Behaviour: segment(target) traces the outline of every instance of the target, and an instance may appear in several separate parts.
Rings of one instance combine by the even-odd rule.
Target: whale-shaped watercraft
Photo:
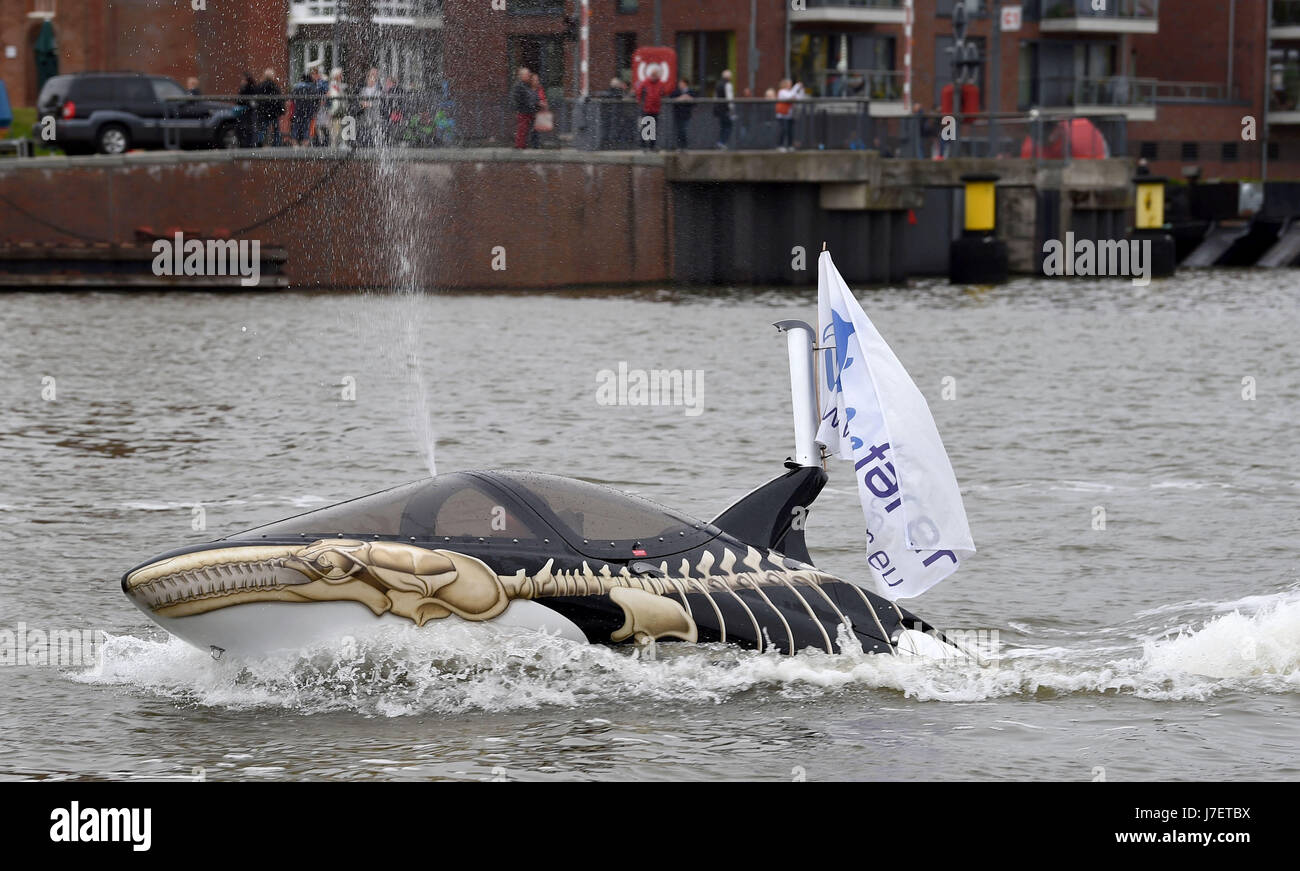
[[[463,620],[551,632],[579,642],[647,644],[652,641],[724,642],[793,654],[808,647],[838,653],[843,625],[867,652],[915,651],[935,644],[932,627],[891,602],[812,566],[800,520],[827,480],[823,469],[793,464],[785,473],[753,491],[709,523],[700,521],[638,497],[577,479],[528,472],[472,471],[444,474],[157,557],[125,574],[122,588],[132,601],[167,631],[213,654],[261,655],[347,635],[379,619],[423,625],[442,620]]]
[[[849,425],[862,402],[848,407],[835,393],[856,357],[868,357],[872,345],[857,346],[843,301],[823,334],[841,342],[840,360],[829,362],[824,416],[818,410],[812,327],[794,320],[777,324],[788,336],[796,444],[785,470],[706,523],[639,497],[573,478],[518,471],[464,471],[433,477],[157,556],[124,574],[121,587],[129,599],[165,630],[212,654],[260,655],[340,638],[381,622],[426,626],[443,621],[467,621],[504,629],[546,631],[578,642],[649,645],[657,641],[722,642],[792,654],[810,648],[836,654],[849,637],[866,652],[958,653],[946,638],[895,602],[818,568],[806,548],[805,529],[809,508],[827,481],[818,428],[827,421],[862,454],[866,446]],[[899,570],[914,581],[930,570],[932,583],[958,561],[957,551],[920,549],[911,532],[888,545],[885,521],[868,520],[869,559],[881,589],[894,587]],[[861,472],[860,486],[877,488],[894,470],[888,443],[874,445],[855,469],[872,459],[886,465]],[[881,518],[903,505],[907,495],[880,490],[890,501],[877,500]],[[936,524],[933,498],[912,525],[924,531]],[[834,268],[823,254],[823,290]]]

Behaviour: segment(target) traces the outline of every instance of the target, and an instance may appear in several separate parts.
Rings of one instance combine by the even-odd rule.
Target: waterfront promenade
[[[872,151],[646,153],[490,149],[269,150],[141,153],[114,157],[51,157],[0,163],[0,243],[64,250],[135,245],[181,230],[191,237],[254,239],[287,253],[282,272],[294,288],[391,287],[403,256],[420,286],[433,288],[533,288],[640,283],[810,284],[816,271],[798,268],[798,248],[813,252],[827,240],[850,281],[879,282],[947,271],[947,242],[960,231],[961,176],[975,171],[999,174],[999,235],[1010,243],[1014,271],[1036,271],[1036,240],[1061,228],[1110,233],[1122,228],[1132,206],[1131,159],[1065,161],[970,158],[945,160],[882,159]]]

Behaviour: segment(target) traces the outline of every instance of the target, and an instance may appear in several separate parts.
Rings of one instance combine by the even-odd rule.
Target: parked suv
[[[186,96],[184,89],[171,78],[135,73],[80,73],[52,77],[45,84],[38,98],[38,111],[41,117],[53,115],[56,120],[54,144],[70,154],[94,152],[120,154],[134,148],[182,147],[187,148],[237,147],[238,143],[236,124],[238,108],[230,104],[210,101],[168,102],[166,98]]]

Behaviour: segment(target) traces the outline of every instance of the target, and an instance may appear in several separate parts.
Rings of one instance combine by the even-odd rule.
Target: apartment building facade
[[[866,96],[874,116],[903,115],[916,105],[935,112],[953,75],[954,15],[966,17],[966,40],[980,61],[970,67],[982,110],[1009,113],[1039,111],[1125,118],[1124,153],[1145,157],[1163,174],[1199,171],[1203,177],[1257,177],[1267,157],[1271,173],[1300,177],[1300,0],[911,0],[589,0],[588,82],[596,94],[615,76],[628,77],[635,49],[662,44],[677,49],[681,73],[707,89],[723,69],[732,69],[739,92],[760,96],[789,72],[817,96]],[[579,97],[580,0],[210,0],[197,4],[167,0],[0,0],[0,72],[17,104],[32,104],[38,87],[32,53],[41,22],[54,22],[62,69],[140,69],[184,78],[196,74],[207,93],[233,93],[244,70],[275,69],[283,80],[311,67],[343,66],[353,82],[372,64],[413,90],[439,89],[465,104],[498,105],[519,65],[537,70],[554,103]]]

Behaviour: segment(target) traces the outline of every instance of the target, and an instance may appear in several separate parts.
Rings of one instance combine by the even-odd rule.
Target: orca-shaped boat
[[[578,642],[649,645],[658,640],[728,643],[791,654],[810,648],[835,654],[849,636],[866,652],[957,653],[935,629],[893,602],[814,566],[803,535],[809,508],[828,480],[813,440],[818,425],[811,372],[812,329],[799,321],[776,325],[789,332],[797,450],[784,471],[706,523],[631,494],[573,478],[521,471],[461,471],[418,481],[155,557],[125,574],[121,588],[134,604],[167,631],[214,655],[262,655],[337,639],[381,621],[427,626],[440,621],[471,621],[505,629],[546,631]]]

